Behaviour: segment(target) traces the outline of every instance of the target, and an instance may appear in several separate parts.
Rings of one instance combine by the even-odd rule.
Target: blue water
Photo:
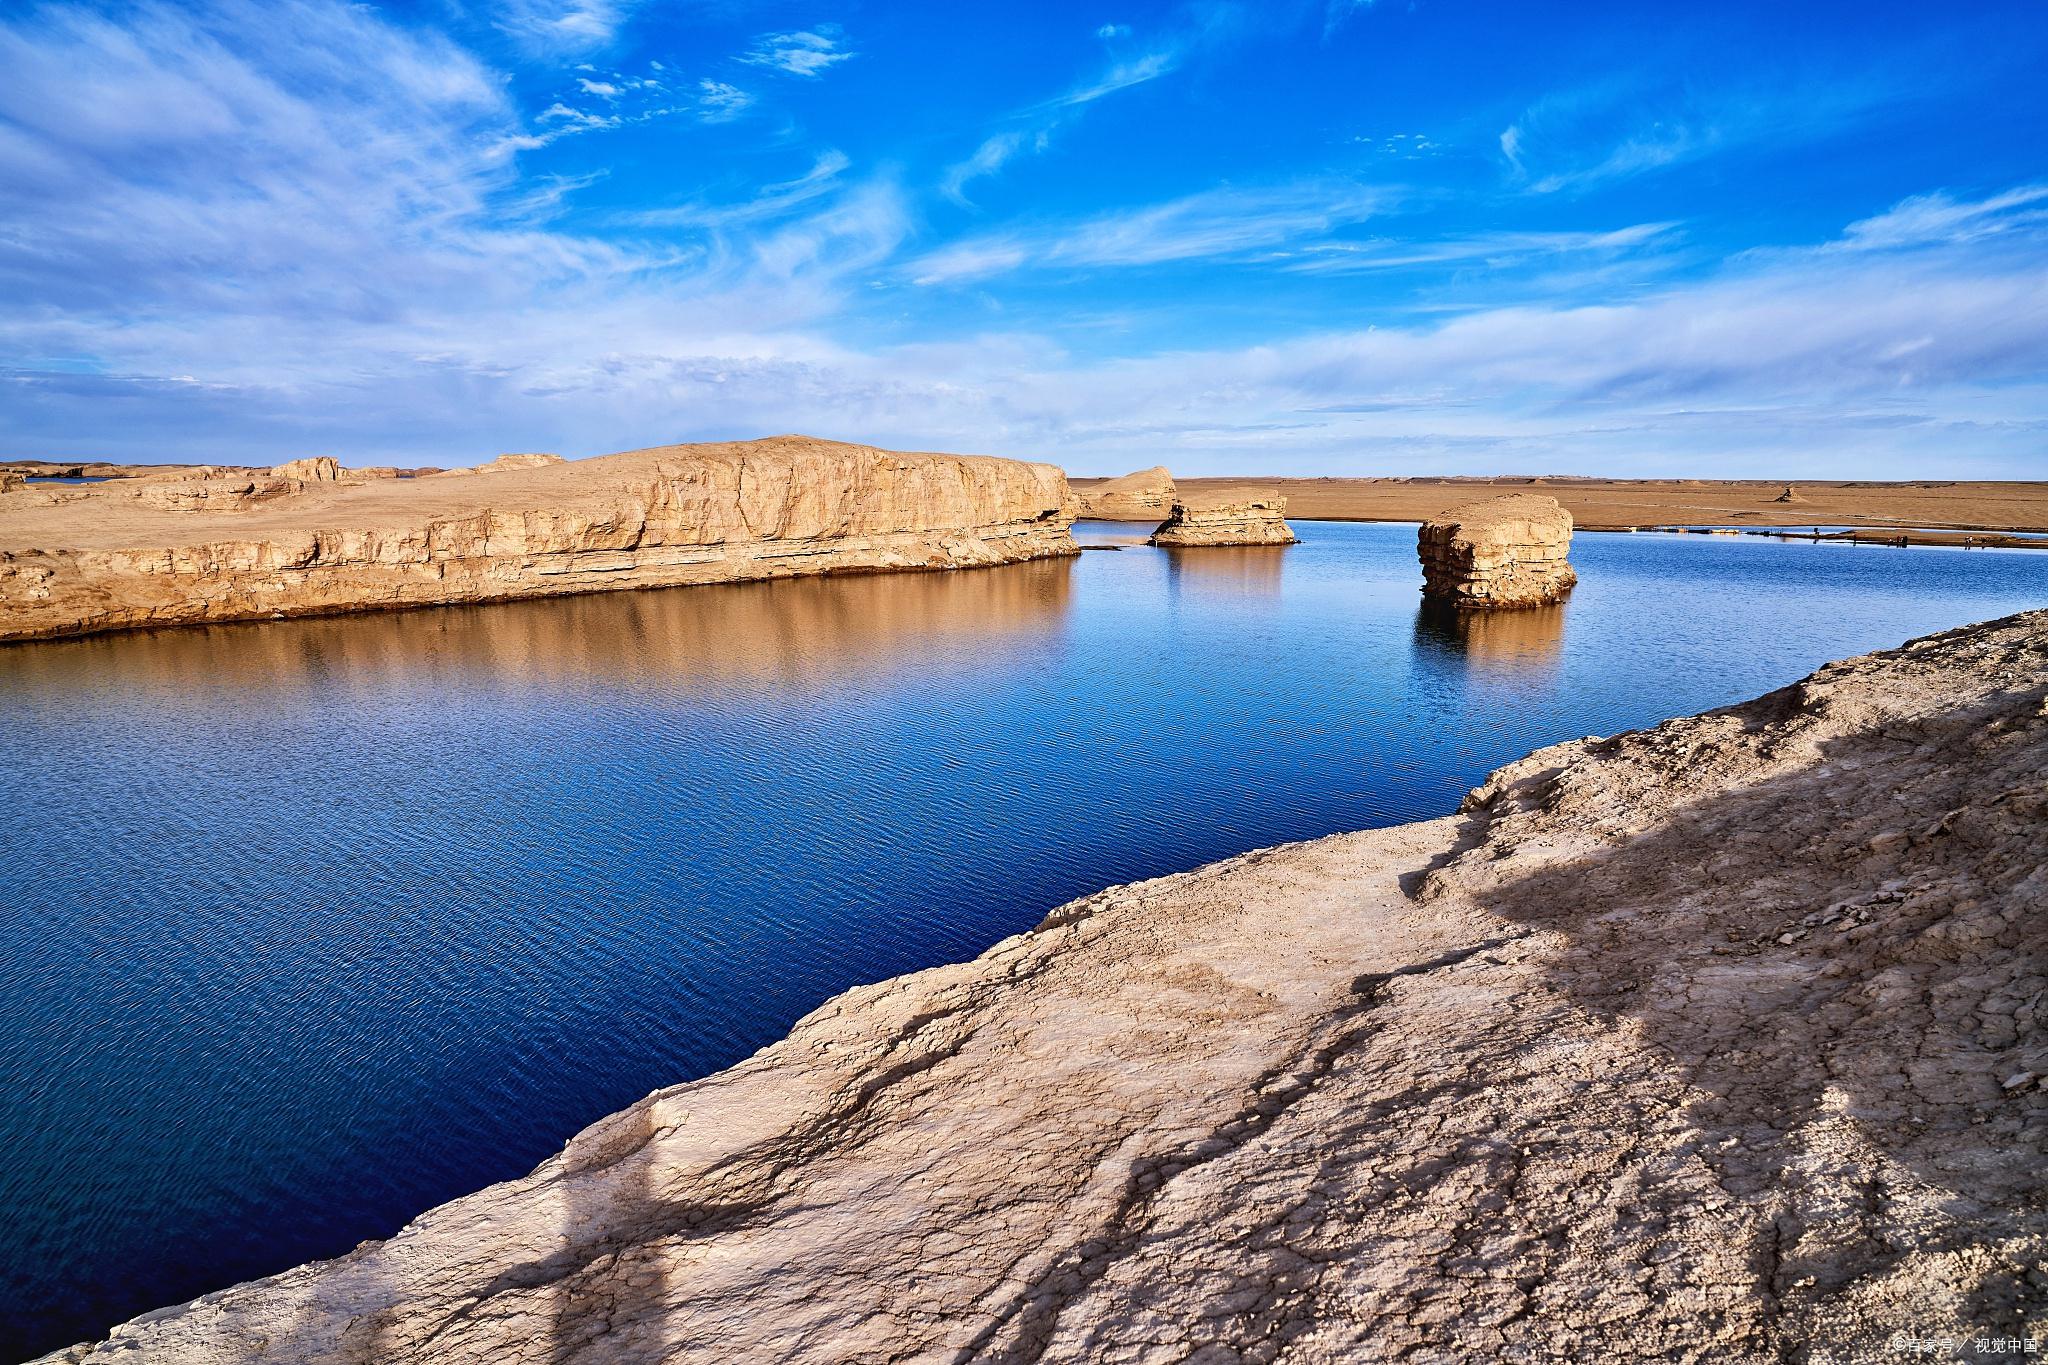
[[[1836,657],[2048,602],[2048,556],[2024,551],[1900,550],[1743,537],[1582,535],[1574,549],[1584,583],[1566,608],[1446,625],[1419,616],[1412,526],[1301,523],[1302,545],[1284,550],[1125,551],[989,571],[734,586],[136,635],[0,649],[0,797],[14,824],[0,872],[0,1154],[0,1358],[70,1343],[137,1313],[388,1234],[425,1207],[528,1170],[582,1125],[647,1093],[737,1061],[841,988],[976,952],[1075,895],[1271,843],[1443,813],[1490,768],[1547,741],[1619,730],[1761,693]],[[1081,527],[1082,541],[1129,537],[1130,527]]]

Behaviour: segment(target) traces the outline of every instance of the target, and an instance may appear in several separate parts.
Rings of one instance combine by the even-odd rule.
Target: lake
[[[1413,526],[1301,523],[1296,548],[1108,551],[1003,569],[624,593],[368,617],[203,628],[0,648],[0,791],[16,825],[0,875],[0,1054],[9,1089],[0,1116],[0,1356],[18,1357],[93,1336],[125,1317],[389,1234],[426,1207],[526,1171],[599,1115],[743,1058],[842,988],[975,953],[1074,896],[1268,844],[1447,813],[1490,768],[1556,739],[1610,733],[1759,694],[1835,658],[2048,602],[2048,554],[1646,534],[1578,536],[1579,591],[1566,607],[1449,623],[1419,613]],[[1082,525],[1079,541],[1133,540],[1141,528]]]

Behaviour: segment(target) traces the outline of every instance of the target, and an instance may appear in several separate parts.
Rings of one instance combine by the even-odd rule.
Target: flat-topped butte
[[[1057,467],[990,457],[898,452],[789,435],[750,442],[661,447],[580,461],[514,455],[477,469],[401,479],[396,470],[336,471],[329,462],[303,461],[271,471],[193,471],[86,486],[20,485],[0,494],[0,641],[79,635],[126,628],[325,614],[640,587],[658,587],[824,573],[973,567],[1072,553],[1072,498]]]

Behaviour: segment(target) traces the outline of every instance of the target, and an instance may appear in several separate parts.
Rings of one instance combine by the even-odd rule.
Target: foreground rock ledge
[[[1452,818],[1272,849],[1078,900],[976,960],[849,991],[740,1067],[657,1095],[588,1129],[535,1173],[428,1213],[390,1241],[153,1315],[52,1360],[141,1362],[1172,1361],[1889,1360],[1892,1335],[2048,1336],[2048,1106],[2041,1025],[2048,898],[2048,612],[2035,612],[1841,663],[1754,702],[1618,737],[1558,744],[1496,772]]]
[[[1296,536],[1284,518],[1285,499],[1263,498],[1239,502],[1193,506],[1176,502],[1169,517],[1150,536],[1151,544],[1169,547],[1287,545],[1296,543]]]
[[[1422,524],[1418,534],[1418,552],[1424,575],[1424,597],[1432,602],[1461,609],[1525,608],[1552,604],[1566,597],[1578,579],[1567,561],[1573,527],[1571,515],[1553,498],[1534,494],[1518,494],[1468,504]]]
[[[1070,494],[1058,468],[995,458],[896,452],[799,436],[748,442],[658,448],[569,463],[550,455],[508,455],[477,469],[400,479],[395,471],[337,471],[332,460],[295,461],[261,479],[213,473],[81,487],[12,489],[0,503],[0,641],[79,635],[137,627],[267,618],[839,572],[970,567],[1072,553]]]

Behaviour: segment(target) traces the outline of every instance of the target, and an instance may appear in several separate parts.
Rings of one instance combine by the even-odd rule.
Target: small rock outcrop
[[[1567,561],[1573,526],[1571,515],[1553,498],[1534,494],[1516,494],[1464,506],[1421,525],[1417,547],[1424,575],[1423,594],[1429,600],[1463,609],[1494,609],[1539,606],[1563,600],[1578,580]]]
[[[1177,489],[1171,474],[1165,466],[1156,466],[1103,482],[1076,492],[1085,518],[1100,520],[1157,522],[1166,517],[1177,501]]]
[[[320,456],[289,461],[274,467],[271,471],[274,476],[309,482],[334,482],[339,479],[340,471],[338,462],[334,457]]]
[[[492,472],[502,470],[542,467],[566,462],[560,454],[537,453],[510,453],[502,454],[492,461],[478,467],[478,472]]]
[[[1296,537],[1284,518],[1286,499],[1274,497],[1196,507],[1176,501],[1168,517],[1151,536],[1151,544],[1167,547],[1283,545],[1296,543]]]
[[[1773,501],[1779,503],[1798,503],[1806,500],[1798,494],[1795,486],[1787,484],[1782,491]]]

